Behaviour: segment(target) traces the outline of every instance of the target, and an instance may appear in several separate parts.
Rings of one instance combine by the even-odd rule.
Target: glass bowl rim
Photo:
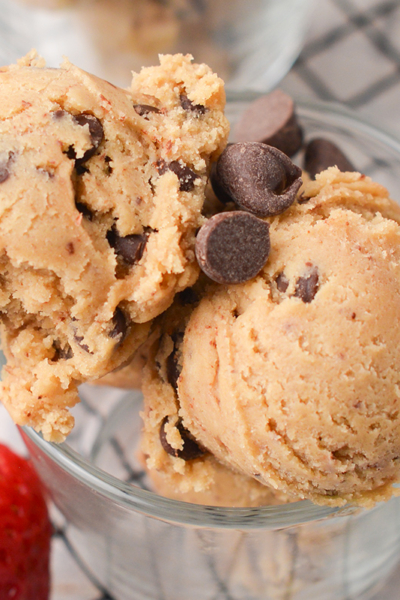
[[[285,528],[338,515],[343,516],[360,512],[359,508],[348,504],[343,507],[321,506],[305,500],[280,505],[244,508],[230,508],[200,505],[167,498],[124,482],[90,463],[65,443],[59,444],[45,441],[42,436],[30,427],[25,426],[21,428],[23,434],[53,462],[70,475],[92,490],[126,509],[133,510],[158,519],[187,526],[250,530],[267,530]],[[400,155],[400,141],[369,119],[360,118],[354,111],[340,104],[299,98],[295,100],[296,111],[299,117],[324,119],[324,123],[338,127],[339,123],[342,130],[350,130],[372,138]],[[228,93],[227,104],[248,103],[264,94],[245,91],[244,93]]]

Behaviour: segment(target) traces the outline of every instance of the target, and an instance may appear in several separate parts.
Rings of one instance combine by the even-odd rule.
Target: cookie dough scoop
[[[316,176],[316,180],[305,185],[302,196],[285,213],[269,219],[271,250],[267,263],[256,277],[240,285],[216,285],[206,293],[193,310],[181,334],[181,341],[174,351],[177,358],[176,386],[179,417],[184,428],[221,463],[295,498],[307,498],[322,504],[341,505],[348,501],[368,505],[393,495],[392,485],[400,477],[400,396],[399,392],[400,334],[400,210],[384,188],[359,173],[342,173],[334,167]]]
[[[148,335],[152,319],[170,306],[176,293],[191,285],[199,275],[194,253],[195,233],[203,219],[201,215],[210,162],[224,149],[229,127],[223,112],[225,100],[223,82],[205,65],[195,65],[189,55],[162,56],[160,65],[136,73],[128,91],[90,75],[65,61],[59,70],[47,68],[33,52],[16,65],[0,69],[0,309],[3,349],[7,359],[1,386],[1,399],[17,424],[34,426],[50,441],[62,441],[74,425],[68,409],[79,400],[77,385],[98,378],[127,363]]]

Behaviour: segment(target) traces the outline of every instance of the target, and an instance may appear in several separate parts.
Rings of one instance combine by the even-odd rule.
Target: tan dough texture
[[[283,214],[270,220],[271,254],[266,266],[253,281],[229,288],[217,286],[202,299],[190,317],[178,355],[182,369],[178,381],[179,413],[184,425],[218,460],[283,492],[322,503],[341,505],[347,500],[366,505],[393,495],[392,483],[399,479],[400,459],[400,226],[400,208],[388,198],[386,189],[358,173],[342,173],[331,167],[305,186],[303,198]],[[314,273],[314,290],[307,299],[298,286]]]
[[[0,310],[2,315],[3,345],[7,359],[0,397],[17,423],[35,426],[49,440],[62,441],[74,424],[68,408],[78,402],[77,383],[99,377],[127,362],[148,334],[150,321],[169,306],[176,292],[192,284],[199,274],[194,255],[194,234],[202,220],[201,213],[210,160],[218,155],[225,144],[229,127],[223,113],[225,99],[222,81],[204,65],[192,64],[190,55],[160,56],[160,65],[133,76],[131,90],[121,90],[65,62],[60,69],[46,69],[33,52],[17,65],[0,69],[0,163],[2,171],[0,190]],[[109,243],[111,232],[121,238],[131,235],[143,236],[143,252],[129,265]],[[89,126],[78,123],[77,116],[94,115],[100,123],[105,136],[91,157],[78,163],[94,146]],[[138,104],[154,107],[152,112],[137,111]]]
[[[289,501],[285,495],[259,483],[254,479],[235,471],[219,462],[212,454],[208,453],[192,460],[186,460],[173,456],[165,451],[160,440],[160,430],[164,421],[169,421],[166,427],[168,443],[174,448],[182,449],[182,438],[176,426],[179,421],[178,411],[179,406],[174,389],[168,381],[166,374],[166,363],[173,342],[170,335],[165,332],[159,344],[152,348],[144,373],[142,389],[144,395],[143,428],[141,443],[141,451],[146,469],[157,493],[173,499],[199,504],[230,507],[245,507],[280,504]]]

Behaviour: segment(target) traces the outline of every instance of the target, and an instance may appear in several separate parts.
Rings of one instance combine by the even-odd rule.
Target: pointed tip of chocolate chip
[[[227,195],[242,209],[250,212],[259,217],[265,217],[280,214],[286,210],[295,200],[302,183],[301,175],[302,171],[282,152],[263,143],[255,142],[242,142],[227,146],[217,162],[216,173],[216,179],[218,184]]]
[[[215,282],[223,284],[236,284],[245,282],[255,277],[266,263],[270,251],[269,225],[251,214],[243,211],[221,213],[213,216],[202,226],[197,235],[195,248],[197,260],[203,272]]]

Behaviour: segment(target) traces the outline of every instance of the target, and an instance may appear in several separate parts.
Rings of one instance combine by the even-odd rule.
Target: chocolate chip
[[[293,203],[302,184],[301,175],[301,169],[292,163],[286,155],[277,149],[259,142],[243,142],[228,146],[221,155],[217,163],[216,171],[219,184],[239,207],[261,217],[276,215],[282,213]]]
[[[65,117],[65,116],[69,114],[67,111],[60,109],[55,111],[52,114],[52,118],[56,120],[58,120]]]
[[[8,164],[9,166],[9,160],[4,161],[3,159],[1,162],[0,160],[0,183],[4,182],[9,178],[10,174]]]
[[[225,191],[224,188],[220,185],[217,174],[217,163],[212,163],[210,171],[210,182],[213,190],[218,200],[224,204],[227,204],[234,201],[232,199]]]
[[[200,104],[195,104],[189,99],[187,95],[181,93],[180,98],[180,102],[183,109],[189,112],[193,112],[196,116],[204,115],[207,111],[206,107]]]
[[[191,191],[194,187],[194,182],[198,177],[190,168],[182,164],[178,161],[174,161],[167,163],[162,159],[157,162],[156,167],[159,175],[162,175],[169,170],[175,173],[179,179],[180,187],[179,186],[180,191]]]
[[[312,177],[331,166],[337,166],[340,171],[354,171],[355,169],[353,165],[339,148],[332,142],[326,139],[320,138],[315,138],[306,145],[304,164],[305,164],[305,169],[309,174]]]
[[[87,344],[83,343],[84,337],[85,336],[78,335],[75,331],[74,336],[74,338],[77,344],[81,349],[90,354],[93,354],[90,350]]]
[[[205,451],[201,448],[187,429],[183,427],[181,421],[178,422],[176,427],[181,437],[183,444],[183,448],[179,450],[172,447],[167,441],[165,427],[168,422],[168,417],[165,417],[160,428],[160,441],[162,446],[166,453],[172,456],[180,458],[186,461],[193,460],[204,455]]]
[[[289,281],[286,277],[284,273],[282,272],[275,279],[278,291],[282,293],[286,292],[289,285]]]
[[[4,156],[0,158],[0,184],[4,182],[9,178],[10,174],[10,165],[14,156],[14,153],[10,151],[7,156]]]
[[[68,360],[72,358],[73,356],[73,352],[69,344],[67,342],[63,347],[58,341],[54,341],[53,343],[53,347],[55,351],[55,353],[52,359],[53,361],[57,361],[62,359],[64,360]]]
[[[75,115],[74,120],[81,126],[89,125],[90,138],[93,145],[93,148],[85,153],[85,157],[90,151],[91,156],[97,148],[98,148],[104,137],[104,130],[102,125],[99,119],[93,115],[89,114],[81,113],[83,114]],[[83,158],[79,160],[83,161]]]
[[[78,202],[76,202],[75,205],[77,210],[86,218],[90,221],[92,221],[94,216],[90,209],[85,204]]]
[[[76,159],[76,169],[80,170],[78,174],[82,174],[88,171],[83,167],[80,166],[84,163],[94,154],[102,141],[104,137],[104,132],[103,127],[99,119],[97,119],[94,115],[83,113],[78,115],[73,116],[74,121],[79,125],[82,126],[88,125],[89,129],[90,139],[92,144],[92,148],[88,149],[81,158],[77,159],[75,149],[71,145],[66,154],[71,160]],[[62,113],[66,114],[65,111],[56,111],[54,114],[56,117],[58,113]],[[58,118],[64,115],[61,114]]]
[[[166,371],[168,383],[177,391],[178,387],[178,381],[180,374],[181,370],[181,366],[179,364],[177,355],[179,348],[183,341],[184,333],[182,332],[175,332],[171,335],[173,343],[173,349],[171,353],[167,358],[166,363]]]
[[[158,108],[148,105],[141,104],[137,105],[134,105],[134,108],[137,114],[143,117],[148,119],[147,115],[150,113],[160,113],[160,111]]]
[[[314,268],[307,276],[301,277],[297,280],[296,285],[294,296],[299,298],[305,303],[310,303],[314,298],[318,290],[319,284],[319,280],[318,269]]]
[[[112,328],[109,334],[110,338],[119,338],[117,344],[118,346],[122,343],[126,336],[128,331],[128,321],[126,315],[120,307],[117,307],[114,313],[113,320],[112,318],[111,324]]]
[[[114,250],[118,257],[122,259],[126,265],[133,265],[141,260],[148,238],[148,234],[145,233],[141,234],[133,234],[125,236],[120,236],[116,229],[114,228],[107,232],[107,239],[110,245]]]
[[[270,248],[269,231],[269,224],[250,214],[242,211],[220,213],[213,216],[201,227],[197,236],[195,249],[198,262],[205,274],[216,282],[224,284],[235,284],[244,282],[256,276],[265,264],[267,260]]]
[[[287,155],[292,156],[301,148],[303,139],[303,133],[296,117],[293,100],[281,90],[275,90],[269,94],[261,97],[251,103],[247,109],[242,115],[235,129],[235,141],[240,142],[252,141],[264,143],[279,149]]]

